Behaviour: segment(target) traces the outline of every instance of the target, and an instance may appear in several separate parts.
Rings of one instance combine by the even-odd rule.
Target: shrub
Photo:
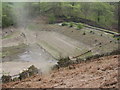
[[[19,79],[21,80],[34,75],[38,74],[38,69],[33,65],[29,67],[28,70],[24,70],[23,72],[19,74]]]
[[[97,42],[97,40],[94,41]]]
[[[62,58],[57,62],[60,68],[61,67],[66,67],[72,63],[72,61],[68,58],[70,57],[65,57],[67,58]]]
[[[84,35],[86,35],[85,31],[83,34]]]
[[[112,42],[111,40],[110,43]]]
[[[72,22],[70,22],[69,27],[73,27],[74,23]]]
[[[118,42],[120,39],[118,38],[117,38]]]
[[[5,76],[7,75],[3,75],[2,78],[2,82],[5,83],[13,81],[12,80],[11,76],[9,75]]]
[[[93,31],[90,31],[91,34]]]
[[[28,68],[29,76],[30,76],[34,75],[38,73],[38,69],[33,65]]]
[[[77,25],[77,29],[82,29],[83,27],[80,23]]]
[[[68,25],[67,22],[63,22],[62,25],[63,26],[67,26]]]
[[[3,14],[2,19],[2,26],[3,28],[8,27],[14,25],[15,25],[15,23],[12,19],[12,17],[8,16],[4,16]]]
[[[29,72],[26,70],[24,71],[23,72],[19,74],[19,79],[21,80],[29,77]]]

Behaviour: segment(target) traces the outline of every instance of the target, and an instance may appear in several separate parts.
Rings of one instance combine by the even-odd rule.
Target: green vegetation
[[[19,75],[19,79],[22,80],[31,76],[38,74],[38,69],[33,65],[32,65],[27,69],[29,70],[26,70],[20,73]]]
[[[85,31],[83,34],[84,35],[86,35]]]
[[[15,23],[13,19],[14,15],[13,17],[11,11],[12,13],[12,3],[2,3],[2,27],[4,28],[5,27],[12,26],[14,24],[15,26]]]
[[[98,58],[111,55],[116,55],[120,53],[120,50],[114,50],[114,51],[107,53],[102,54],[98,54],[92,55],[92,53],[91,52],[84,55],[78,58],[75,58],[78,60],[74,60],[74,61],[69,59],[68,57],[59,59],[58,64],[59,65],[54,66],[55,69],[59,69],[61,67],[66,67],[72,64],[83,62],[89,60],[97,59]],[[86,56],[87,54],[87,58]]]
[[[9,38],[13,36],[11,35],[5,35],[7,36],[3,36],[2,39]]]
[[[68,23],[67,22],[63,22],[62,25],[63,26],[68,26]]]
[[[25,79],[31,76],[33,76],[37,74],[38,74],[39,70],[33,65],[31,65],[28,69],[24,70],[16,76],[19,76],[17,77],[13,77],[9,75],[2,75],[2,79],[1,77],[2,80],[2,83],[7,83],[13,81],[17,81]]]
[[[18,54],[19,53],[24,52],[26,47],[26,45],[25,44],[21,44],[21,45],[9,47],[3,47],[2,51],[2,55],[1,54],[0,56],[2,56],[2,59],[3,58],[7,56],[7,57]]]
[[[82,29],[83,27],[84,26],[80,23],[78,24],[77,25],[77,29]]]
[[[66,67],[71,64],[72,64],[72,61],[67,57],[65,58],[60,58],[57,63],[58,63],[59,67]]]
[[[63,26],[76,27],[78,30],[83,28],[84,26],[84,25],[80,23],[70,22],[63,22],[62,25]]]
[[[3,83],[7,83],[12,81],[12,77],[9,75],[3,75],[2,77],[2,81]]]
[[[48,18],[49,24],[54,24],[56,20],[56,17],[54,15],[50,15]]]
[[[0,28],[2,25],[2,2],[0,2]]]
[[[26,27],[30,30],[39,30],[37,29],[41,27],[37,24],[30,24]]]
[[[73,18],[75,18],[77,21],[80,18],[82,18],[86,20],[90,20],[95,22],[100,25],[109,27],[109,26],[113,25],[117,25],[118,18],[117,13],[118,3],[99,2],[92,3],[76,2],[56,2],[52,3],[46,2],[32,2],[28,3],[24,3],[25,6],[24,9],[29,15],[29,17],[33,17],[40,16],[40,15],[47,16],[48,18],[49,23],[51,24],[55,23],[60,17],[61,19],[64,18],[70,20]],[[2,15],[3,21],[2,25],[3,27],[7,27],[12,25],[16,25],[15,17],[14,13],[11,11],[13,9],[14,3],[12,3],[4,2],[2,5],[2,11],[3,11]],[[22,3],[17,3],[16,7],[20,5]],[[19,15],[19,11],[20,10],[16,11],[16,14]],[[79,28],[81,28],[80,24],[78,27]],[[70,26],[72,27],[72,23]],[[12,15],[10,14],[12,13]],[[30,12],[27,12],[28,11]]]
[[[48,51],[50,52],[48,53],[52,53],[51,54],[54,58],[58,59],[60,54],[58,50],[57,49],[57,48],[53,47],[55,46],[52,46],[44,41],[41,41],[41,43],[39,45],[46,49]]]
[[[74,23],[72,22],[70,22],[69,25],[69,27],[73,27]]]

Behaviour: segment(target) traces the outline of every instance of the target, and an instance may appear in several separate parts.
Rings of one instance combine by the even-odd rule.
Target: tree
[[[90,12],[91,7],[91,3],[87,3],[83,2],[81,4],[81,11],[83,14],[83,16],[86,20]]]
[[[10,26],[16,23],[14,21],[11,13],[12,3],[4,3],[6,2],[2,3],[2,26],[3,28],[6,27]]]
[[[0,2],[0,27],[2,27],[2,2]]]
[[[113,16],[113,10],[114,10],[112,6],[108,3],[104,3],[98,2],[97,3],[93,3],[92,8],[93,13],[95,13],[94,16],[96,18],[96,22],[100,24],[111,24],[107,22],[111,22],[112,24]]]

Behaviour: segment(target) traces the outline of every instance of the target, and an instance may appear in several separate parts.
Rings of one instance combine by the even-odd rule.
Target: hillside
[[[118,88],[118,79],[117,81],[118,73],[118,58],[120,55],[119,45],[120,41],[120,33],[116,31],[118,31],[118,7],[119,3],[101,2],[90,3],[76,2],[59,2],[55,3],[43,2],[2,2],[2,14],[2,25],[2,33],[0,33],[2,43],[0,51],[0,56],[2,59],[1,66],[2,64],[1,70],[0,79],[3,83],[2,84],[3,88]]]
[[[13,3],[6,2],[2,3],[2,8],[1,13],[3,10],[2,17],[2,27],[5,28],[11,26],[15,26],[26,25],[29,19],[42,15],[45,16],[47,16],[49,20],[48,23],[55,23],[59,21],[58,19],[64,19],[64,21],[82,22],[93,26],[101,27],[112,30],[117,31],[118,27],[118,7],[119,3],[115,2],[98,2],[94,3],[90,2],[89,3],[81,2],[66,2],[62,1],[64,2],[57,2],[59,3],[53,2],[55,3],[43,2],[37,2],[21,3],[17,3],[11,2]],[[13,16],[14,18],[14,19],[12,18]],[[17,17],[17,21],[16,19]]]
[[[110,56],[102,57],[94,60],[83,62],[82,62],[79,64],[77,64],[71,65],[65,68],[61,68],[58,70],[54,70],[48,75],[37,75],[26,79],[21,81],[12,82],[1,85],[4,87],[2,88],[118,88],[118,79],[117,81],[118,73],[118,58],[120,55],[112,55],[114,56]]]

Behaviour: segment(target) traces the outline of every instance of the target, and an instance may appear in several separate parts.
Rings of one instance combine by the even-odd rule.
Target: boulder
[[[12,81],[12,77],[9,75],[3,75],[2,77],[2,81],[3,83],[7,83]]]

